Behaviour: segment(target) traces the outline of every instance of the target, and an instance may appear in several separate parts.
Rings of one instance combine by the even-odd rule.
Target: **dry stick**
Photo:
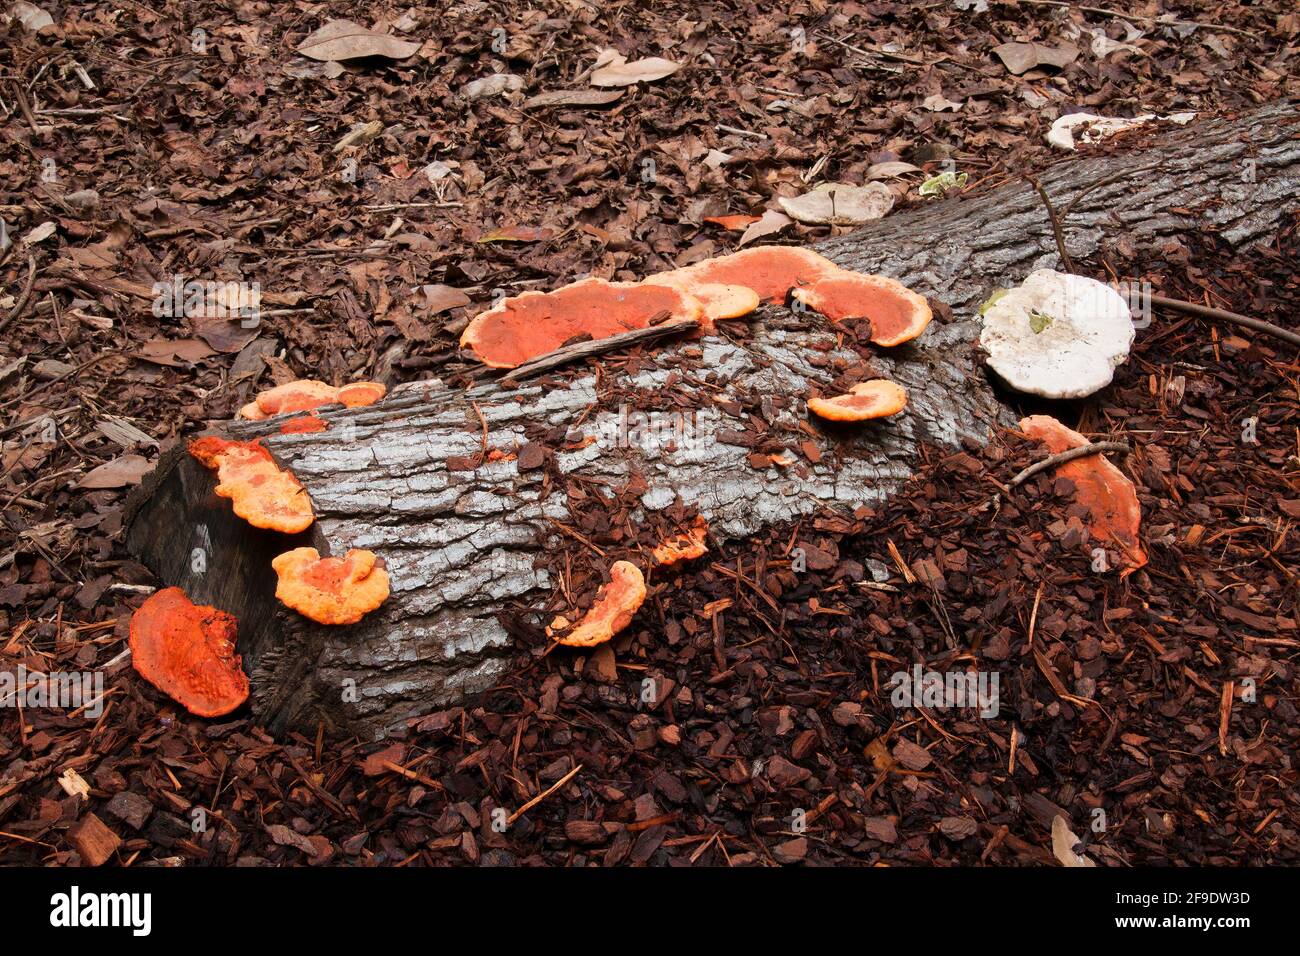
[[[25,309],[31,296],[34,287],[36,274],[36,261],[34,257],[29,255],[28,262],[29,273],[24,287],[12,311],[0,323],[0,332],[4,331]]]
[[[690,328],[698,328],[698,323],[692,319],[681,319],[654,325],[657,316],[650,320],[652,324],[645,327],[605,338],[580,342],[565,346],[518,366],[502,377],[501,382],[514,382],[544,372],[573,361],[609,352],[631,345],[671,335]],[[670,314],[664,311],[660,316]]]
[[[1205,318],[1224,321],[1265,333],[1300,347],[1300,334],[1280,327],[1268,322],[1220,309],[1156,295],[1150,295],[1150,301],[1152,305]]]
[[[580,764],[549,788],[530,800],[508,817],[507,825],[513,824],[517,818],[539,803],[568,782],[582,769],[584,765]]]
[[[1025,468],[1010,480],[1007,487],[1015,487],[1034,475],[1049,468],[1080,458],[1107,452],[1130,453],[1130,448],[1125,442],[1105,441],[1076,447],[1049,456]]]
[[[1062,223],[1054,208],[1049,196],[1037,179],[1028,174],[1023,174],[1025,179],[1035,188],[1045,205],[1053,231],[1059,254],[1066,271],[1072,274],[1077,273],[1071,258],[1066,250]]]

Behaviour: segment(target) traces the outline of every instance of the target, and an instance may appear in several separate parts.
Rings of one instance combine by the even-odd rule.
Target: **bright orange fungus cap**
[[[276,597],[288,607],[319,623],[330,625],[352,624],[361,620],[363,616],[379,607],[390,596],[390,578],[383,566],[378,566],[376,555],[368,550],[350,549],[344,558],[321,557],[315,548],[303,547],[281,554],[271,563],[278,576]]]
[[[296,533],[309,527],[314,519],[311,501],[305,489],[291,472],[280,468],[258,438],[248,442],[233,441],[211,436],[198,439],[189,444],[189,452],[206,467],[217,472],[219,480],[214,493],[231,500],[234,513],[256,527],[288,533]]]
[[[606,642],[628,625],[646,597],[647,591],[643,575],[636,566],[626,561],[618,561],[611,566],[609,582],[599,592],[595,603],[575,628],[566,635],[558,639],[559,644],[578,647],[590,647]]]
[[[153,594],[134,613],[130,621],[129,643],[134,668],[148,682],[198,716],[215,717],[229,713],[239,707],[249,697],[250,685],[239,654],[235,653],[237,624],[234,616],[209,606],[195,606],[181,589],[170,586]]]
[[[931,320],[932,312],[926,299],[895,280],[884,276],[862,274],[839,269],[835,274],[816,279],[809,286],[793,289],[793,296],[815,311],[834,321],[864,318],[870,320],[872,331],[871,341],[880,346],[895,346],[920,336]]]
[[[815,398],[808,401],[809,410],[824,419],[840,422],[855,422],[890,416],[902,410],[907,405],[907,393],[903,387],[889,380],[877,379],[853,385],[849,394],[826,398]]]
[[[633,283],[614,283],[592,277],[546,293],[530,291],[508,299],[474,318],[461,335],[460,346],[471,349],[483,364],[496,368],[513,368],[533,358],[552,352],[583,334],[598,340],[648,326],[659,313],[668,312],[666,321],[685,319],[698,322],[704,309],[699,301],[673,288]]]
[[[1120,576],[1126,576],[1149,561],[1139,541],[1141,517],[1135,487],[1124,473],[1101,453],[1073,460],[1056,466],[1054,473],[1071,481],[1075,487],[1075,499],[1089,510],[1089,532],[1094,539],[1114,545],[1125,559],[1126,567]],[[1087,438],[1048,415],[1033,415],[1020,420],[1019,426],[1022,433],[1045,444],[1052,454],[1091,443]]]

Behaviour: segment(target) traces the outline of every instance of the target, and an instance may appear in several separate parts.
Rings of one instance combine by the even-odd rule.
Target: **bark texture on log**
[[[873,366],[908,389],[911,403],[902,415],[856,431],[817,432],[821,463],[755,470],[737,436],[745,423],[722,412],[680,447],[620,442],[620,405],[689,410],[705,395],[760,415],[794,449],[806,438],[804,396],[861,356],[836,347],[836,336],[816,314],[763,308],[746,338],[667,342],[648,350],[639,372],[627,378],[586,371],[563,384],[481,385],[465,393],[422,384],[400,388],[379,406],[325,413],[331,429],[320,434],[279,436],[277,422],[231,424],[231,436],[267,435],[266,445],[308,487],[318,516],[315,526],[294,539],[249,528],[212,494],[213,478],[178,447],[167,454],[128,505],[128,545],[162,580],[239,617],[241,651],[253,682],[252,714],[274,732],[326,723],[332,730],[373,735],[495,683],[514,652],[496,613],[509,604],[541,607],[554,584],[536,559],[559,542],[554,523],[567,521],[564,488],[545,487],[541,471],[520,472],[514,460],[490,462],[472,471],[448,470],[448,458],[477,455],[483,442],[478,413],[487,421],[490,447],[511,453],[540,422],[606,437],[583,449],[554,456],[559,472],[618,489],[639,474],[649,486],[640,503],[651,512],[680,500],[706,517],[715,536],[736,537],[833,505],[848,509],[889,496],[909,477],[919,443],[951,448],[965,437],[983,443],[994,428],[1013,422],[981,371],[972,343],[978,334],[977,306],[994,287],[1016,283],[1032,269],[1059,266],[1047,209],[1031,184],[1015,181],[973,199],[952,199],[904,211],[817,249],[845,267],[892,276],[953,309],[953,322],[936,320],[917,343],[879,354]],[[1167,236],[1214,228],[1235,244],[1266,237],[1300,192],[1300,125],[1295,108],[1279,104],[1236,120],[1208,120],[1159,139],[1157,146],[1120,155],[1063,161],[1038,178],[1064,220],[1068,252],[1079,261],[1120,235],[1139,247]],[[351,547],[372,549],[386,560],[394,589],[388,603],[356,626],[319,627],[278,605],[270,558],[305,542],[336,555]]]

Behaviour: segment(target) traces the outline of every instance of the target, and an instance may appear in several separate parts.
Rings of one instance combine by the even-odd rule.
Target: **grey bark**
[[[563,386],[482,384],[465,393],[423,383],[398,389],[377,407],[327,412],[329,432],[280,437],[276,422],[231,424],[231,436],[267,435],[266,445],[308,487],[319,519],[298,539],[251,530],[212,494],[213,479],[179,448],[167,454],[128,505],[128,546],[165,582],[238,615],[241,649],[253,682],[252,714],[274,732],[327,725],[333,731],[378,735],[417,715],[490,687],[516,652],[495,613],[508,605],[541,608],[554,584],[536,559],[559,544],[552,521],[567,521],[563,491],[543,496],[539,472],[519,473],[513,460],[490,463],[472,471],[448,471],[447,458],[477,454],[482,438],[473,402],[488,421],[490,447],[509,452],[525,442],[525,426],[542,421],[592,434],[617,435],[621,402],[662,402],[686,349],[702,353],[695,367],[716,389],[678,383],[673,389],[758,406],[772,433],[802,441],[803,397],[860,356],[835,347],[835,336],[820,317],[765,307],[742,342],[722,337],[672,342],[650,349],[641,371],[612,389],[588,370]],[[906,413],[857,432],[818,432],[822,463],[756,471],[734,434],[744,423],[725,416],[701,429],[699,441],[674,448],[603,441],[555,458],[560,472],[620,486],[638,472],[649,484],[640,504],[653,512],[679,499],[705,516],[715,537],[738,538],[826,507],[847,509],[884,499],[909,478],[921,443],[950,448],[964,439],[984,443],[995,428],[1012,423],[978,365],[976,308],[994,287],[1015,283],[1033,269],[1059,266],[1047,209],[1029,183],[1013,182],[974,198],[954,198],[903,211],[817,249],[843,266],[892,276],[952,309],[953,322],[936,321],[916,343],[880,354],[872,365],[909,389]],[[1118,155],[1062,161],[1038,178],[1065,219],[1068,253],[1078,263],[1121,235],[1139,248],[1167,237],[1213,228],[1235,245],[1268,237],[1300,191],[1300,141],[1295,108],[1278,104],[1238,119],[1206,120],[1158,138],[1156,146]],[[367,547],[385,558],[394,590],[385,606],[354,627],[328,628],[312,624],[275,602],[271,556],[308,541],[326,554]],[[204,548],[206,569],[195,571],[193,549]]]

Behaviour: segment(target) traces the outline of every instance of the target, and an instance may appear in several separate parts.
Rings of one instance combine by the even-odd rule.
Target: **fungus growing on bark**
[[[382,399],[386,393],[386,386],[379,382],[369,381],[358,381],[339,387],[336,394],[336,400],[345,406],[351,408],[370,405]]]
[[[690,560],[703,556],[708,550],[706,540],[708,526],[703,516],[697,516],[691,527],[687,532],[669,537],[653,549],[652,556],[657,564],[666,566],[685,560]]]
[[[209,606],[195,606],[180,588],[168,587],[153,594],[134,613],[130,621],[129,644],[134,668],[148,682],[196,715],[206,717],[222,716],[238,708],[248,698],[250,686],[239,655],[235,653],[237,622],[232,615]]]
[[[704,309],[698,300],[672,287],[637,283],[614,283],[592,277],[546,293],[530,291],[508,299],[472,320],[461,335],[460,346],[472,349],[481,362],[493,368],[513,368],[529,360],[552,352],[578,336],[601,339],[648,326],[659,314],[668,313],[667,319],[699,321]]]
[[[1139,541],[1140,509],[1134,485],[1121,470],[1102,454],[1094,454],[1057,465],[1054,473],[1071,481],[1075,487],[1075,499],[1089,511],[1089,530],[1092,538],[1116,546],[1127,565],[1121,577],[1146,564],[1148,559]],[[1048,415],[1032,415],[1019,421],[1020,431],[1028,437],[1042,442],[1054,454],[1091,443],[1087,438]]]
[[[217,472],[218,482],[214,493],[231,500],[234,513],[255,527],[295,534],[310,526],[315,517],[308,493],[292,473],[279,467],[259,439],[247,442],[232,441],[210,436],[189,443],[189,452],[206,467]]]
[[[673,288],[699,301],[703,310],[700,319],[701,326],[707,331],[712,331],[717,320],[741,317],[753,311],[761,303],[758,294],[746,286],[697,281],[690,276],[681,274],[681,269],[648,277],[642,284],[664,286]]]
[[[606,642],[628,625],[646,597],[647,590],[642,573],[636,566],[626,561],[617,561],[610,568],[610,581],[598,593],[596,602],[572,631],[557,640],[566,646],[589,647]],[[563,623],[558,617],[551,627]]]
[[[388,598],[390,591],[389,576],[372,551],[351,549],[344,558],[321,557],[315,548],[303,547],[281,554],[271,562],[278,577],[276,597],[288,607],[321,624],[340,625],[357,623],[366,614],[376,609]]]
[[[852,385],[848,394],[825,398],[813,398],[808,401],[809,410],[824,419],[840,422],[856,422],[890,416],[902,410],[907,405],[907,393],[903,387],[889,380],[876,379]]]
[[[792,296],[832,321],[867,318],[870,322],[872,331],[871,341],[880,346],[895,346],[918,337],[931,321],[932,313],[926,299],[896,280],[883,276],[862,274],[846,270],[839,270],[836,274],[817,279],[810,285],[793,289]]]
[[[373,404],[383,398],[387,388],[380,382],[360,381],[337,387],[315,380],[297,380],[260,392],[253,401],[242,407],[239,412],[239,417],[249,420],[262,420],[278,414],[310,411],[330,403],[340,403],[348,407],[356,407]]]
[[[833,262],[807,248],[784,246],[763,246],[708,260],[650,277],[646,283],[671,285],[695,295],[694,289],[710,285],[739,286],[752,290],[762,303],[783,304],[790,290],[842,271]],[[735,317],[711,312],[709,319]]]
[[[284,422],[279,429],[279,434],[299,434],[318,433],[327,430],[329,424],[314,414],[309,414],[290,419]]]
[[[988,365],[1014,389],[1051,398],[1075,398],[1090,395],[1109,384],[1116,369],[1127,357],[1135,334],[1129,307],[1123,296],[1105,284],[1089,278],[1042,269],[1031,273],[1020,286],[993,294],[981,309],[983,326],[979,342],[988,354]]]

